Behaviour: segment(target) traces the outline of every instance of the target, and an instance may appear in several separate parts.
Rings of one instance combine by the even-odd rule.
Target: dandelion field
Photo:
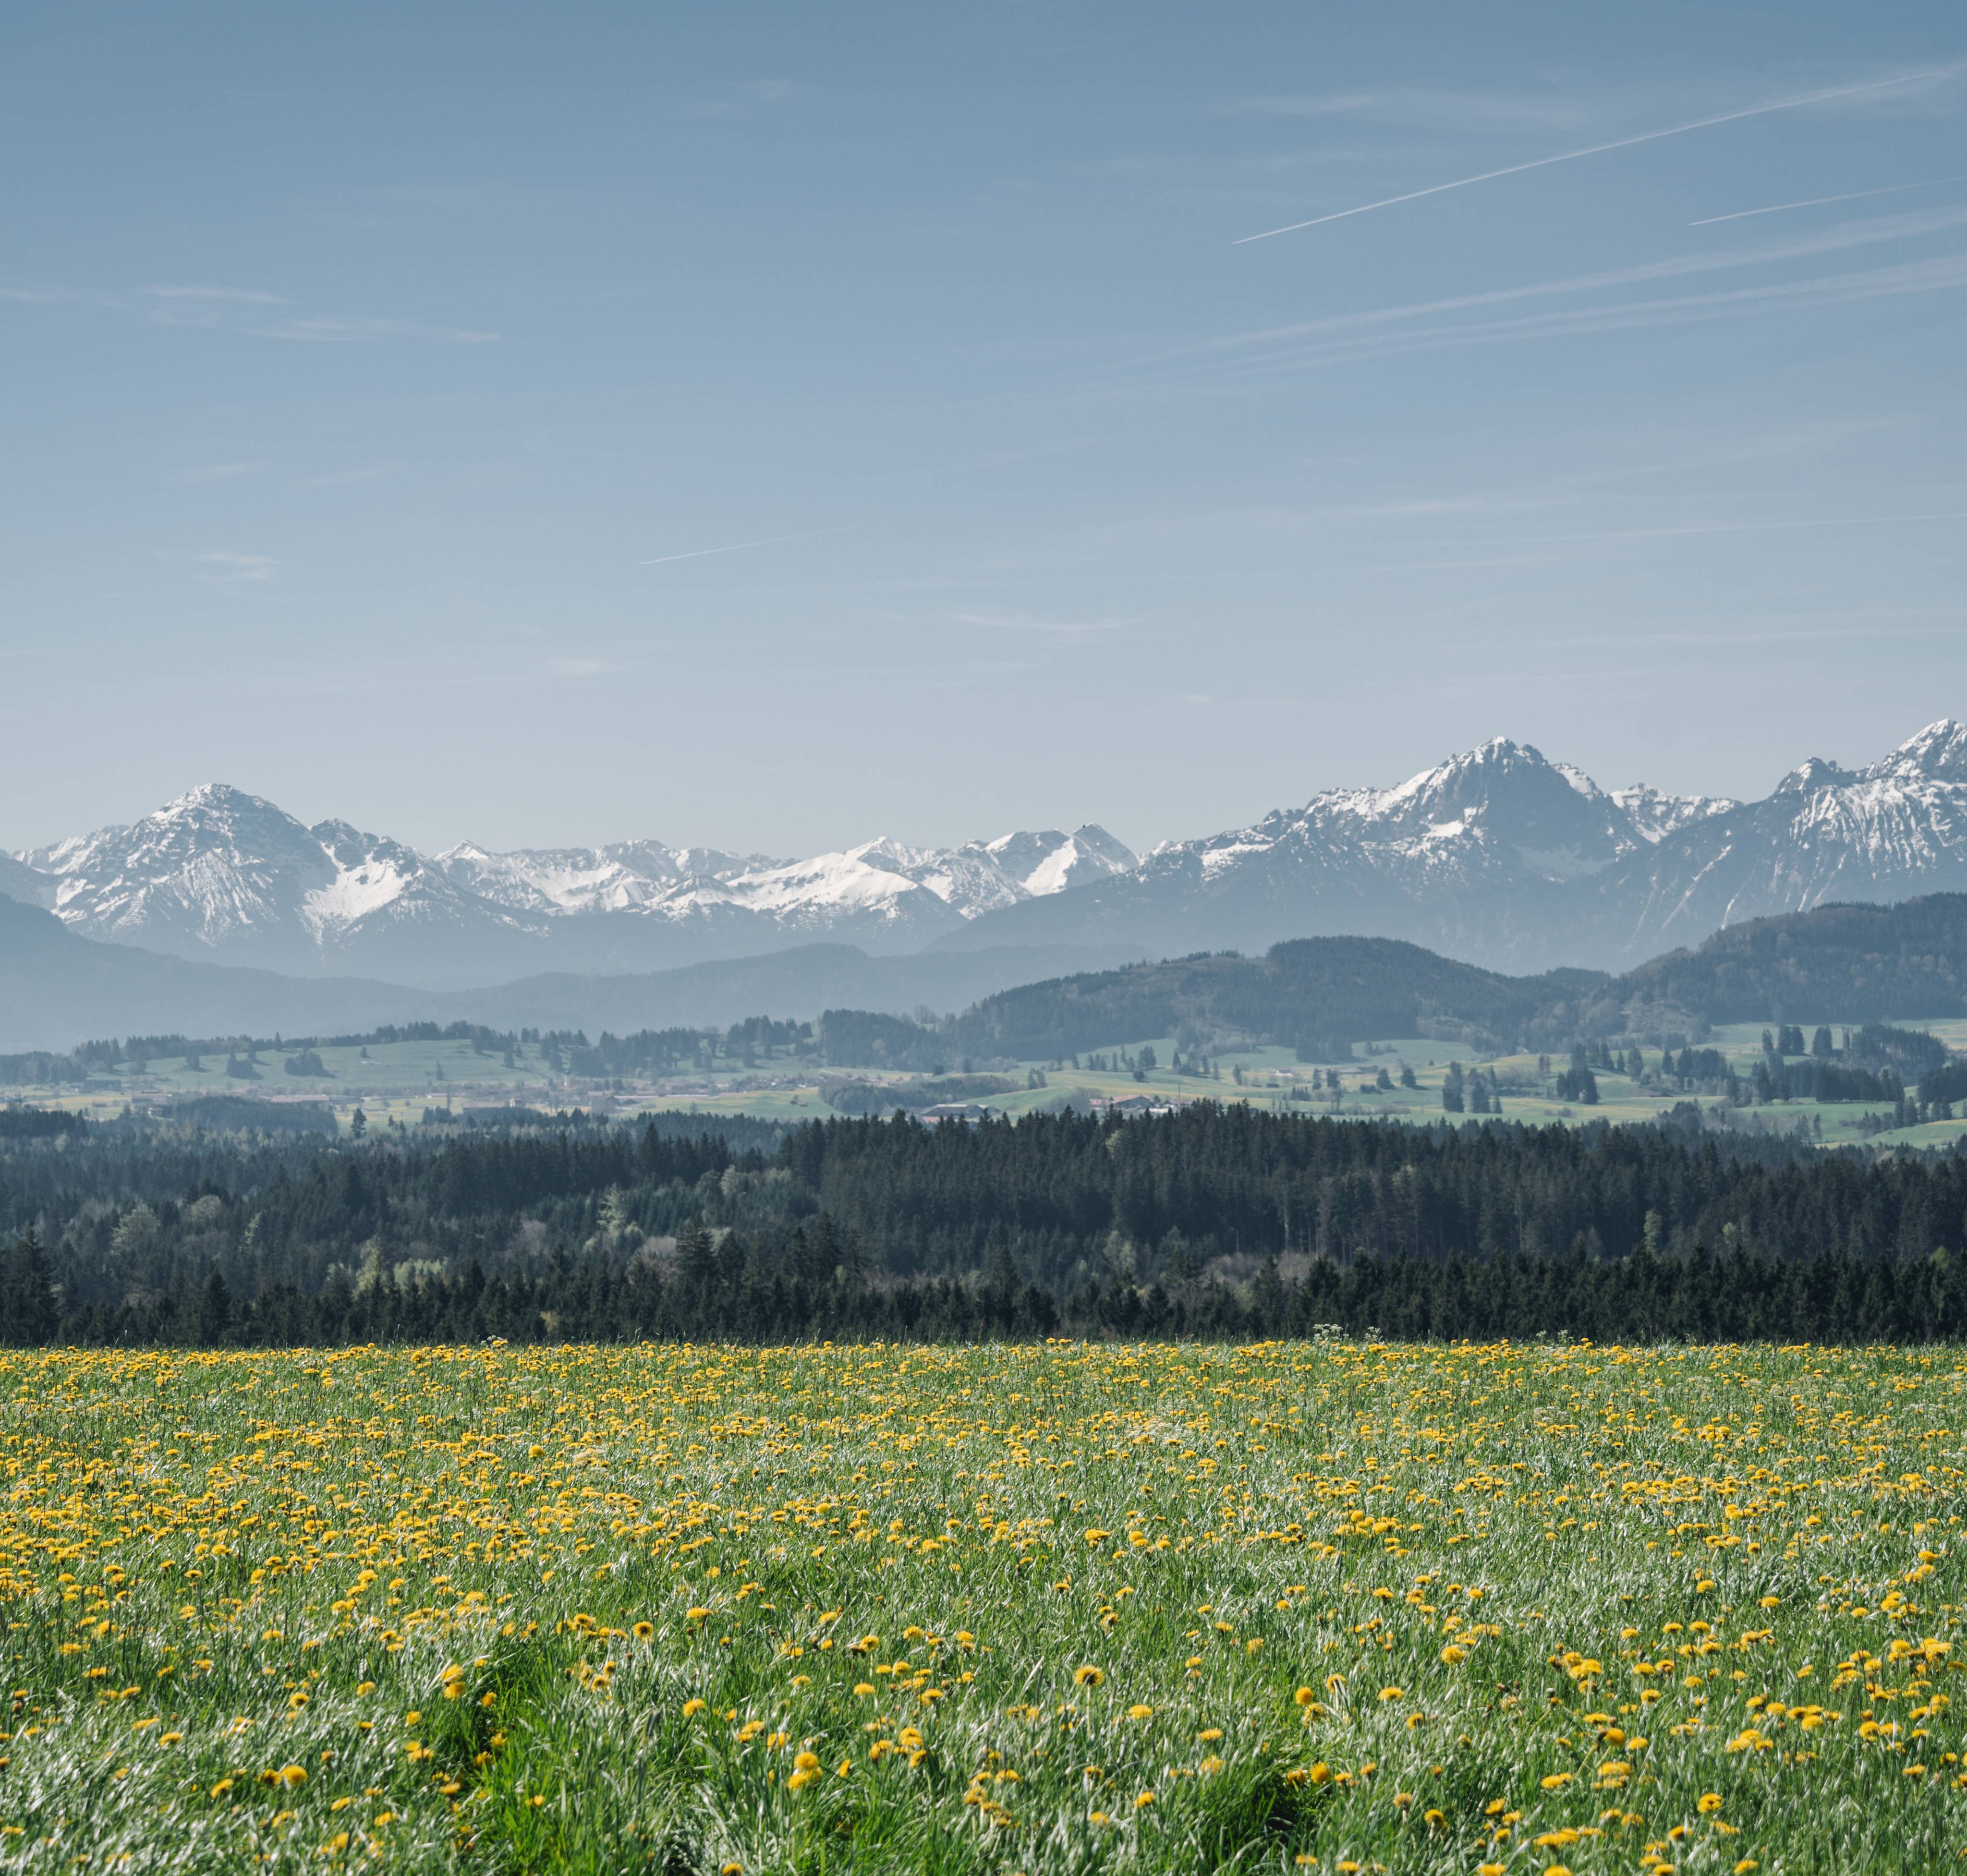
[[[1242,1348],[1069,1343],[996,1347],[455,1348],[321,1353],[37,1352],[0,1355],[5,1437],[0,1551],[10,1707],[0,1745],[0,1868],[780,1871],[1850,1871],[1937,1868],[1967,1850],[1958,1694],[1965,1358],[1952,1351],[1369,1345],[1336,1341]]]

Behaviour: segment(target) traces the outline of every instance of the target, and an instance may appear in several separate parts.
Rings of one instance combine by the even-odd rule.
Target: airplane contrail
[[[1231,245],[1246,244],[1499,178],[1755,116],[1901,86],[1943,74],[1953,68],[1943,66],[1888,79],[1822,91],[1739,110],[1508,166],[1416,190],[1235,240]]]
[[[790,536],[773,537],[706,549],[693,551],[641,560],[638,564],[649,566],[722,554],[749,548],[810,537],[809,534],[796,534]]]
[[[1688,224],[1688,227],[1700,227],[1797,208],[1844,202],[1930,186],[1938,186],[1964,179],[1959,176],[1785,203],[1703,218]]]

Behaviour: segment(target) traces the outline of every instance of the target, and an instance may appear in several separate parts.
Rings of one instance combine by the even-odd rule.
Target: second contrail
[[[1886,79],[1822,91],[1726,113],[1511,166],[1417,190],[1236,239],[1231,245],[1245,244],[1493,179],[1759,115],[1904,85],[1940,75],[1949,68],[1934,68]]]
[[[662,564],[695,558],[711,557],[798,539],[811,538],[811,532],[822,531],[810,531],[806,534],[767,538],[745,542],[684,552],[641,560],[639,564],[647,566]]]
[[[1691,227],[1702,227],[1776,212],[1863,199],[1930,186],[1939,186],[1963,179],[1958,176],[1926,181],[1788,202],[1706,218],[1687,224]]]

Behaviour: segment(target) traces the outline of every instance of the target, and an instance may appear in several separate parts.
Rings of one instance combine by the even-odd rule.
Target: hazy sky
[[[928,843],[1095,819],[1137,844],[1237,825],[1335,783],[1387,783],[1494,733],[1531,741],[1604,780],[1759,795],[1807,754],[1858,763],[1967,701],[1967,20],[1956,5],[1067,6],[218,5],[12,6],[0,24],[0,699],[8,847],[133,818],[208,778],[431,847],[652,837],[796,854],[886,834]]]

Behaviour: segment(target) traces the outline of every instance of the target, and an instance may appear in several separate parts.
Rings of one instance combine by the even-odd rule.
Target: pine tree
[[[14,1244],[8,1265],[4,1289],[5,1335],[9,1346],[42,1347],[53,1339],[58,1324],[58,1303],[44,1251],[32,1225]]]
[[[230,1293],[221,1273],[215,1267],[200,1295],[196,1323],[196,1338],[202,1345],[212,1346],[223,1342],[232,1319],[232,1305]]]
[[[693,1216],[688,1222],[677,1242],[680,1270],[684,1281],[700,1293],[711,1287],[717,1273],[715,1244],[700,1216]]]

